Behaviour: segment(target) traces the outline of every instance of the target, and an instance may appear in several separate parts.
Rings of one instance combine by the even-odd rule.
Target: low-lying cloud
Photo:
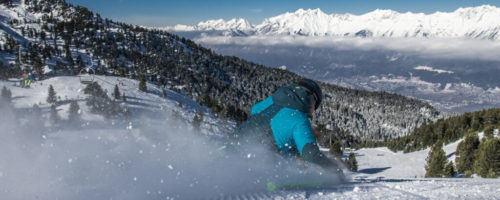
[[[496,53],[500,51],[500,42],[488,40],[452,39],[414,38],[367,38],[345,37],[323,37],[301,36],[260,36],[238,37],[212,36],[206,36],[193,39],[197,42],[208,46],[217,45],[233,45],[246,46],[250,45],[257,46],[302,46],[324,48],[334,48],[340,50],[385,50],[412,53],[425,57],[435,58],[456,59],[476,59],[483,60],[500,61],[500,56]]]

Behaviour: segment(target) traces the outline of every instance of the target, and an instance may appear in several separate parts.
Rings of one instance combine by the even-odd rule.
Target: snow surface
[[[407,154],[391,152],[386,148],[362,149],[355,151],[359,165],[359,172],[347,174],[349,183],[339,184],[335,175],[304,164],[279,158],[266,150],[256,147],[238,146],[241,151],[220,150],[225,134],[234,124],[222,121],[206,111],[202,128],[198,131],[190,125],[198,104],[182,95],[168,90],[167,100],[161,96],[161,90],[153,85],[148,85],[148,94],[138,91],[138,81],[123,78],[98,76],[93,79],[110,92],[116,83],[129,100],[121,105],[129,107],[133,113],[132,117],[110,120],[88,112],[83,91],[84,86],[77,77],[61,76],[35,82],[30,89],[20,88],[14,80],[0,82],[0,87],[6,86],[12,91],[14,111],[2,107],[0,118],[0,188],[1,199],[430,199],[498,199],[500,180],[476,178],[430,179],[422,178],[425,172],[423,168],[429,149]],[[61,124],[44,123],[40,125],[31,117],[28,110],[36,103],[42,108],[42,120],[48,121],[49,106],[45,101],[49,84],[53,86],[60,99],[57,109],[63,119]],[[78,101],[85,121],[77,126],[65,124],[70,101]],[[266,185],[270,180],[277,183],[302,184],[324,182],[323,186],[312,188],[299,188],[267,192]],[[443,147],[450,160],[454,160],[454,153],[458,142]],[[182,109],[176,105],[179,100],[184,104]]]
[[[427,157],[430,150],[430,147],[424,150],[415,152],[407,153],[399,152],[395,153],[385,147],[379,147],[381,148],[365,149],[355,151],[358,162],[359,172],[356,176],[358,178],[369,178],[373,179],[382,178],[387,178],[391,179],[398,178],[423,178],[425,175],[425,160]],[[460,140],[442,147],[446,154],[448,159],[454,162],[456,148],[461,140]]]

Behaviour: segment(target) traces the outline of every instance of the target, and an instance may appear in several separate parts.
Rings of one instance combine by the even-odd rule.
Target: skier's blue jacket
[[[305,160],[322,165],[331,165],[332,163],[320,152],[313,134],[311,124],[308,118],[308,114],[311,103],[309,102],[308,93],[310,93],[307,89],[297,84],[291,84],[291,85],[279,88],[273,95],[260,102],[256,103],[251,109],[250,118],[239,126],[236,133],[242,136],[249,135],[257,135],[262,144],[263,143],[276,147],[280,153],[291,154],[296,153],[301,155]]]

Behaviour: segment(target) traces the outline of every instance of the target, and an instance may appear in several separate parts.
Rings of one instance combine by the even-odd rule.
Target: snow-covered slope
[[[305,190],[293,191],[296,193],[289,193],[286,197],[292,197],[296,199],[498,199],[500,179],[466,178],[423,178],[425,174],[424,167],[430,148],[415,152],[404,154],[400,152],[395,153],[384,147],[379,148],[362,149],[354,151],[358,162],[358,172],[349,174],[353,177],[352,183],[311,191]],[[446,153],[447,159],[454,162],[456,149],[461,140],[444,146],[443,149]],[[347,153],[343,156],[347,158]]]
[[[423,176],[423,164],[429,150],[406,154],[389,152],[386,148],[362,149],[356,152],[360,171],[351,175],[354,179],[344,184],[325,184],[318,188],[298,188],[287,190],[268,192],[265,187],[269,181],[284,180],[297,183],[335,180],[335,176],[312,167],[298,167],[285,160],[281,160],[265,150],[257,148],[245,148],[243,152],[220,149],[221,135],[227,127],[225,122],[206,114],[201,134],[189,124],[199,104],[167,89],[167,99],[163,98],[159,89],[148,83],[149,93],[139,92],[138,81],[115,77],[96,76],[94,80],[110,92],[116,84],[128,99],[122,106],[130,107],[134,115],[120,119],[106,119],[90,113],[85,103],[84,86],[78,77],[59,76],[36,82],[28,89],[16,86],[17,81],[0,81],[0,87],[8,87],[12,92],[14,111],[3,108],[0,117],[0,182],[0,197],[7,199],[204,199],[208,198],[223,199],[432,199],[473,198],[493,199],[497,198],[499,179],[431,179],[413,178]],[[40,105],[43,121],[49,117],[48,105],[45,101],[49,85],[53,85],[59,99],[57,110],[65,123],[69,101],[77,101],[81,107],[84,123],[75,127],[49,124],[37,126],[25,115],[30,115],[29,109],[35,103]],[[457,142],[444,147],[451,160]],[[183,109],[178,106],[179,100],[183,105]]]
[[[460,8],[453,12],[437,12],[432,14],[416,13],[401,13],[391,10],[376,10],[362,15],[344,14],[326,14],[319,9],[300,9],[292,13],[288,12],[281,15],[265,19],[263,22],[257,25],[251,25],[243,19],[233,19],[228,21],[220,20],[210,20],[205,22],[201,22],[196,26],[185,26],[167,27],[166,30],[177,31],[209,31],[214,30],[225,31],[225,36],[229,33],[243,33],[246,35],[295,35],[318,36],[345,36],[368,37],[395,37],[400,38],[415,37],[448,38],[468,38],[479,39],[500,40],[500,17],[500,8],[487,5],[476,7]]]
[[[152,84],[147,84],[148,92],[146,93],[139,90],[139,81],[126,78],[101,76],[95,75],[92,80],[101,85],[111,98],[115,85],[119,87],[120,93],[126,96],[126,102],[122,102],[121,106],[126,108],[131,111],[133,116],[140,117],[138,116],[155,117],[155,113],[161,116],[168,116],[174,114],[184,121],[188,122],[192,121],[200,106],[197,102],[171,90],[165,89],[168,98],[163,98],[162,89]],[[106,119],[101,115],[91,113],[89,108],[86,104],[87,94],[84,94],[84,88],[87,86],[80,81],[91,78],[84,75],[82,76],[60,76],[41,81],[36,81],[28,88],[21,88],[17,79],[11,79],[8,81],[0,81],[0,89],[4,86],[11,90],[13,100],[12,105],[17,109],[29,109],[36,104],[43,110],[48,111],[51,105],[46,102],[49,85],[52,85],[60,102],[57,107],[58,113],[64,121],[68,116],[69,106],[72,101],[76,101],[80,106],[82,119],[90,122],[102,121]],[[221,125],[220,120],[211,114],[208,108],[203,108],[206,114],[202,127],[202,131],[206,134],[212,134],[219,131]],[[48,118],[49,112],[42,112]],[[226,124],[228,129],[232,124]],[[182,107],[178,106],[181,102]]]
[[[389,179],[410,178],[423,178],[425,175],[425,160],[427,157],[430,150],[430,147],[424,150],[404,154],[403,152],[393,152],[384,146],[379,148],[367,149],[361,149],[355,152],[358,163],[358,172],[354,176],[361,178],[385,178]],[[460,140],[442,147],[449,160],[455,162],[455,155],[458,144],[462,140]]]

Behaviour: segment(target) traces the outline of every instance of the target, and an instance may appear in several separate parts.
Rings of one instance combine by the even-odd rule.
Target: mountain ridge
[[[161,29],[169,31],[186,32],[197,31],[203,32],[212,31],[221,31],[220,35],[231,36],[266,35],[292,35],[315,36],[358,37],[389,37],[406,38],[410,37],[427,38],[463,38],[496,40],[500,40],[500,21],[494,19],[500,18],[500,8],[488,5],[473,7],[459,8],[453,12],[437,12],[430,14],[408,12],[404,13],[386,9],[379,9],[360,15],[356,15],[348,13],[344,14],[327,14],[319,9],[303,9],[301,8],[294,12],[287,12],[283,14],[265,19],[259,24],[253,25],[244,19],[240,18],[235,18],[228,21],[221,19],[204,21],[195,26],[179,25],[172,27],[166,27]],[[244,22],[245,26],[238,26]]]

